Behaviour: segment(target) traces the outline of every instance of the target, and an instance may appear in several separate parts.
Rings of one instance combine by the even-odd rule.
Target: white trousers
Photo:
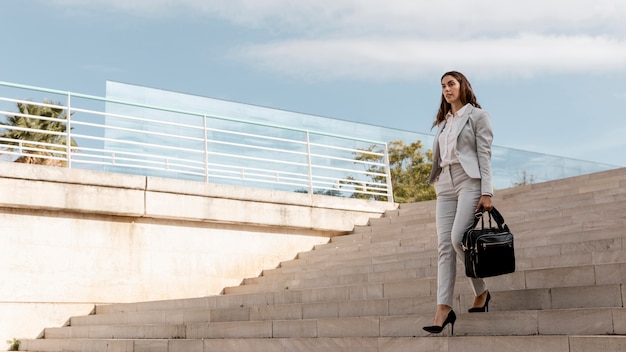
[[[438,278],[437,303],[452,307],[456,274],[456,259],[464,261],[464,253],[461,246],[463,234],[473,222],[476,207],[481,196],[481,186],[480,179],[472,179],[465,172],[460,164],[454,164],[444,167],[435,184],[437,194],[436,207],[436,223],[438,238]],[[486,289],[485,280],[469,278],[475,296],[482,294]]]

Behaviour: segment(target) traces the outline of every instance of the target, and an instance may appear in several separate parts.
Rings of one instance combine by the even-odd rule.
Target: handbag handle
[[[498,226],[499,230],[507,229],[509,227],[505,223],[503,216],[499,212],[494,206],[492,209],[488,211],[490,224],[489,225],[491,228],[491,219],[493,218]],[[483,229],[484,227],[483,213],[486,211],[482,207],[477,211],[475,212],[474,221],[472,228],[475,228],[478,223],[479,219],[483,222]]]

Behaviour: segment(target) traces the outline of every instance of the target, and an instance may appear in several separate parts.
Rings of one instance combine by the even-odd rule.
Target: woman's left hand
[[[477,210],[478,212],[481,207],[486,211],[490,211],[493,207],[492,203],[491,196],[486,195],[482,195],[480,198],[476,208],[476,212]]]

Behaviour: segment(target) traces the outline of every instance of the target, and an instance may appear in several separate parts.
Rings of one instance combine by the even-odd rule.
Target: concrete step
[[[109,318],[118,323],[127,322],[146,322],[150,319],[161,322],[180,323],[194,321],[234,319],[230,313],[237,317],[250,317],[271,316],[274,311],[282,319],[286,319],[286,313],[290,316],[316,317],[358,316],[368,312],[368,303],[373,302],[372,307],[386,307],[388,314],[394,315],[424,313],[430,312],[435,304],[436,279],[416,279],[375,284],[367,284],[300,290],[286,290],[270,293],[253,293],[206,297],[203,301],[193,300],[170,300],[154,302],[150,304],[123,304],[96,306],[95,315],[71,318],[75,321],[98,321],[103,318],[105,323],[110,323]],[[626,290],[623,279],[618,277],[611,282],[582,284],[575,280],[578,273],[565,273],[553,273],[554,276],[569,275],[574,284],[564,285],[553,284],[530,288],[526,286],[523,275],[513,274],[487,279],[488,286],[492,294],[491,310],[524,310],[576,308],[589,307],[623,307],[622,301],[626,299]],[[454,308],[461,312],[471,305],[473,294],[466,279],[457,280]],[[607,272],[622,269],[612,264],[603,269]],[[107,314],[119,315],[108,318]],[[532,276],[528,281],[532,283]]]
[[[617,169],[608,171],[563,179],[510,188],[496,191],[496,195],[504,198],[509,197],[513,197],[517,199],[532,198],[540,196],[555,197],[559,197],[573,193],[600,192],[607,189],[623,189],[625,185],[625,177],[623,169]]]
[[[601,225],[606,221],[611,221],[617,219],[624,219],[624,214],[623,210],[626,209],[626,200],[603,204],[599,204],[594,199],[582,204],[571,204],[561,205],[557,203],[553,206],[545,210],[540,208],[538,204],[522,204],[518,206],[514,204],[498,207],[506,222],[511,228],[525,230],[522,224],[535,224],[544,227],[548,227],[555,223],[564,223],[566,222],[576,224],[594,224],[594,222]],[[433,223],[435,218],[433,215],[432,221]]]
[[[370,298],[356,299],[356,297],[341,301],[328,300],[305,303],[278,303],[261,305],[241,306],[207,309],[163,310],[134,311],[103,313],[73,317],[69,320],[69,326],[131,325],[146,324],[177,325],[195,323],[272,320],[291,320],[347,317],[392,316],[422,314],[431,314],[436,303],[436,296],[422,294],[409,297],[391,298]],[[490,304],[490,312],[500,312],[586,308],[623,308],[622,298],[625,294],[624,285],[614,284],[612,285],[597,285],[581,287],[561,287],[526,290],[512,290],[500,291],[492,290],[492,300]],[[468,292],[456,295],[454,309],[458,312],[463,312],[472,304],[473,294]]]
[[[522,235],[527,238],[537,237],[544,238],[548,234],[552,234],[609,229],[614,229],[618,227],[623,227],[626,223],[626,200],[617,204],[613,204],[602,206],[592,204],[568,210],[556,209],[549,212],[529,212],[525,210],[517,210],[518,214],[511,212],[513,216],[503,212],[507,223],[514,234]],[[359,244],[368,245],[390,241],[395,242],[409,239],[413,240],[417,238],[425,242],[430,241],[433,245],[436,240],[434,222],[434,217],[429,223],[419,227],[402,224],[371,226],[368,233],[362,232],[350,235],[333,237],[329,243],[315,246],[314,250],[335,249]]]
[[[616,216],[623,216],[621,211],[626,207],[626,194],[623,199],[611,200],[599,200],[591,196],[576,195],[562,199],[537,201],[532,203],[527,203],[519,202],[519,204],[512,202],[502,206],[497,206],[507,222],[511,225],[516,225],[519,223],[547,220],[563,217],[573,217],[574,219],[587,220],[587,217],[579,217],[584,213],[597,214],[602,216],[606,219],[610,219]],[[433,210],[433,213],[426,216],[418,214],[416,215],[410,214],[393,217],[388,217],[384,216],[380,218],[370,219],[368,226],[373,228],[368,232],[374,232],[379,228],[390,229],[406,226],[414,227],[417,229],[428,229],[433,228],[435,214]]]
[[[288,288],[304,288],[361,282],[381,282],[422,277],[436,277],[436,251],[432,250],[428,252],[410,252],[387,256],[388,261],[358,263],[350,262],[333,262],[328,259],[318,265],[308,262],[302,262],[299,266],[275,269],[281,274],[266,275],[244,280],[241,286],[260,285],[273,290]],[[610,240],[595,240],[577,243],[558,244],[537,248],[524,248],[516,250],[516,267],[518,271],[523,271],[535,269],[554,268],[626,262],[626,249],[622,248],[623,243],[622,239],[612,239]],[[457,261],[457,272],[464,273],[463,263]],[[238,289],[230,287],[225,289],[225,293],[235,293]]]
[[[494,200],[500,200],[509,205],[515,203],[523,204],[528,203],[536,203],[541,206],[548,207],[555,204],[556,200],[560,199],[569,202],[562,204],[566,207],[588,199],[593,199],[599,203],[607,203],[622,200],[626,197],[626,192],[623,185],[618,187],[619,182],[616,180],[611,183],[600,183],[593,185],[572,185],[556,188],[531,189],[526,192],[518,193],[522,189],[516,190],[509,190],[501,192],[496,192]],[[621,180],[622,183],[626,181]]]
[[[486,279],[488,286],[493,290],[512,290],[535,289],[558,287],[576,287],[594,285],[601,285],[622,284],[626,282],[624,275],[620,270],[626,270],[626,265],[622,263],[612,263],[608,264],[590,265],[556,268],[534,269]],[[338,300],[342,295],[349,297],[351,292],[370,292],[378,294],[378,290],[383,290],[383,297],[387,298],[410,297],[421,294],[428,295],[436,289],[436,278],[433,276],[425,278],[413,278],[394,281],[368,282],[342,286],[336,285],[330,285],[326,287],[318,287],[297,289],[297,287],[276,287],[276,289],[293,292],[301,291],[305,297],[320,295],[334,295],[333,299]],[[456,291],[460,293],[469,293],[470,291],[467,279],[463,276],[463,272],[458,272]],[[246,294],[254,294],[254,292],[264,292],[264,287],[251,287],[241,286],[237,288],[233,288],[232,293]]]
[[[383,338],[367,337],[304,338],[242,339],[218,339],[128,340],[77,339],[57,340],[25,340],[22,344],[24,351],[55,352],[78,351],[103,352],[212,352],[217,351],[230,352],[253,351],[276,352],[292,351],[305,352],[333,351],[352,352],[398,352],[421,351],[472,352],[585,352],[591,351],[614,352],[623,352],[626,348],[626,336],[595,336],[573,335],[571,336],[496,336],[476,337],[472,336]]]
[[[255,320],[220,322],[210,322],[179,324],[138,324],[87,326],[71,326],[45,329],[44,334],[45,339],[173,339],[268,338],[294,337],[305,338],[344,337],[399,337],[430,336],[420,327],[433,324],[434,314],[418,314],[389,316],[373,315],[375,316],[278,320]],[[587,308],[583,309],[509,311],[474,314],[457,312],[458,319],[455,325],[455,335],[460,336],[520,336],[543,335],[626,335],[626,308]]]
[[[393,283],[413,280],[418,279],[434,279],[438,270],[434,267],[427,268],[421,267],[414,269],[407,269],[392,271],[387,271],[324,277],[322,272],[319,277],[314,277],[309,279],[299,278],[286,279],[282,277],[278,279],[238,286],[226,290],[227,294],[233,294],[263,292],[271,292],[291,290],[291,291],[312,289],[321,287],[325,287],[345,285],[371,285],[379,283]],[[457,268],[457,281],[465,281],[464,273],[464,269],[460,263]],[[558,269],[552,266],[539,268],[541,273],[546,274],[543,270],[550,269]],[[580,264],[573,266],[563,266],[562,268],[566,270],[579,266],[589,266]],[[529,272],[528,277],[533,277],[532,269],[528,268],[524,270]],[[572,261],[578,260],[578,256],[571,256]],[[622,251],[622,258],[626,257],[626,253]],[[554,260],[564,259],[562,257],[555,257]],[[548,270],[549,273],[555,270]]]
[[[550,234],[544,232],[544,236],[538,236],[530,238],[524,233],[515,233],[516,256],[520,258],[558,255],[618,249],[622,246],[625,234],[621,226],[614,226],[609,229],[580,229],[563,233]],[[264,270],[263,275],[272,275],[271,271],[289,272],[294,270],[298,267],[304,267],[308,270],[316,268],[327,268],[334,265],[342,266],[354,259],[372,258],[372,262],[376,258],[398,255],[402,256],[414,253],[429,252],[432,256],[436,255],[435,240],[408,242],[410,241],[400,242],[396,239],[391,241],[372,244],[349,245],[345,244],[341,246],[337,245],[334,249],[314,250],[304,253],[299,253],[297,258],[289,261],[280,262],[279,268]]]
[[[277,271],[284,274],[302,269],[311,270],[323,270],[336,266],[345,267],[352,264],[357,265],[361,262],[354,259],[372,258],[366,264],[371,263],[380,258],[398,258],[402,260],[408,260],[414,258],[437,257],[437,248],[430,248],[422,244],[404,244],[396,242],[386,242],[382,244],[361,245],[344,248],[337,248],[336,252],[326,251],[313,251],[299,254],[297,259],[281,262],[279,268],[264,270],[263,275],[272,276],[271,271]],[[546,257],[558,255],[579,254],[610,251],[623,249],[624,233],[620,228],[612,230],[591,230],[534,239],[527,239],[522,235],[515,235],[516,258],[520,259]]]

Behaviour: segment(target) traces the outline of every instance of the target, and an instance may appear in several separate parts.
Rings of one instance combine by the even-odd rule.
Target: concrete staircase
[[[434,227],[434,202],[406,204],[365,226],[355,228],[352,234],[334,238],[328,243],[298,254],[296,259],[281,263],[276,269],[266,270],[258,277],[244,279],[240,286],[224,288],[223,295],[188,299],[96,306],[92,315],[71,317],[66,326],[45,328],[42,338],[22,341],[20,350],[31,351],[165,352],[254,351],[347,351],[370,352],[431,351],[495,352],[504,351],[572,352],[583,351],[626,351],[626,180],[626,168],[612,171],[497,191],[494,201],[516,238],[517,272],[487,280],[492,296],[489,313],[465,313],[474,298],[459,262],[454,308],[458,316],[454,337],[450,336],[448,327],[441,335],[429,336],[420,327],[432,324],[436,301],[436,239]]]

